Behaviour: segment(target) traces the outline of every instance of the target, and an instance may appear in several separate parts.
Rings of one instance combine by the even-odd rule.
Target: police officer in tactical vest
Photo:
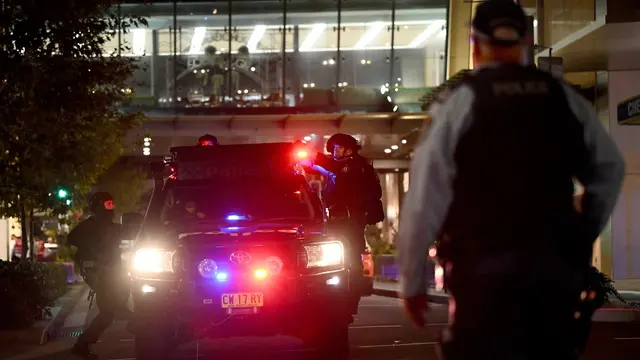
[[[76,260],[81,267],[83,276],[88,285],[95,291],[96,301],[99,313],[86,330],[79,338],[72,350],[73,354],[89,359],[98,358],[91,350],[91,345],[97,342],[102,333],[111,325],[117,314],[121,314],[126,305],[129,293],[125,282],[122,278],[120,246],[121,226],[113,222],[115,206],[111,194],[104,192],[98,192],[91,197],[89,204],[91,216],[77,225],[68,236],[68,243],[77,247]]]
[[[451,325],[442,335],[439,353],[444,359],[575,359],[581,350],[584,320],[589,320],[595,307],[584,303],[593,300],[585,291],[594,242],[608,221],[617,199],[625,171],[621,154],[602,126],[591,106],[573,87],[524,62],[527,20],[522,8],[511,0],[490,0],[479,4],[472,26],[475,71],[453,89],[441,103],[431,108],[431,126],[416,146],[412,160],[410,186],[401,211],[397,261],[401,275],[401,292],[409,318],[418,326],[424,326],[427,307],[426,261],[429,248],[437,243],[437,259],[445,269],[445,283],[453,301]],[[574,178],[586,188],[580,212],[573,203]]]
[[[384,220],[384,214],[381,201],[382,193],[379,179],[373,167],[367,159],[358,154],[360,147],[356,139],[349,135],[338,133],[329,138],[326,145],[327,152],[331,153],[332,157],[319,153],[313,162],[301,163],[306,167],[321,173],[326,178],[326,186],[323,192],[323,201],[329,212],[329,224],[338,232],[342,233],[350,242],[349,258],[354,274],[358,274],[355,281],[359,286],[363,270],[361,257],[366,248],[364,232],[366,224],[372,225]],[[357,308],[357,303],[353,305]]]

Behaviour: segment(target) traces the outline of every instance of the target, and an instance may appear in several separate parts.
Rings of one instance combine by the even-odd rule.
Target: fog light
[[[256,279],[262,280],[266,278],[268,274],[268,272],[266,269],[260,268],[255,270],[254,275]]]
[[[144,293],[152,293],[156,292],[156,288],[152,286],[148,285],[144,285],[141,287],[141,291]]]
[[[328,285],[338,285],[340,282],[340,278],[336,276],[333,277],[328,279],[327,278],[326,283]]]

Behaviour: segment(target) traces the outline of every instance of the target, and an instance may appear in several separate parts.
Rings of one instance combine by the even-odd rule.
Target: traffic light
[[[62,199],[66,199],[68,196],[68,191],[64,189],[60,188],[62,189],[58,189],[57,194],[58,198]]]

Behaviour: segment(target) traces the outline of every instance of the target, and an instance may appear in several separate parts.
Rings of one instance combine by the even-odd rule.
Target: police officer
[[[569,85],[524,63],[527,20],[522,8],[511,0],[490,0],[480,4],[472,23],[475,71],[452,90],[441,104],[431,109],[432,125],[416,146],[412,160],[410,188],[403,205],[397,245],[402,294],[407,315],[417,326],[424,327],[427,307],[426,260],[429,247],[438,242],[438,259],[446,270],[445,281],[453,301],[451,325],[443,334],[439,349],[441,357],[449,359],[573,359],[580,350],[578,318],[591,315],[580,311],[587,270],[590,266],[593,243],[604,227],[615,205],[625,171],[621,154],[600,123],[590,104]],[[586,188],[581,212],[576,211],[573,203],[574,177]]]
[[[324,175],[327,181],[326,187],[323,193],[323,200],[330,213],[330,220],[329,224],[344,234],[350,242],[350,261],[354,274],[358,274],[357,283],[360,283],[363,270],[361,257],[366,248],[364,232],[366,224],[374,224],[385,219],[381,202],[382,192],[378,176],[369,161],[357,153],[361,148],[356,139],[349,135],[338,133],[328,139],[326,147],[327,152],[332,153],[332,157],[319,153],[313,162],[302,162],[303,166],[310,167]],[[357,308],[357,303],[353,306]]]
[[[214,146],[218,145],[218,141],[216,137],[210,134],[205,134],[198,139],[197,145],[200,146]]]
[[[90,217],[77,225],[70,233],[68,237],[69,243],[77,247],[76,260],[80,262],[85,280],[90,287],[95,291],[97,305],[99,312],[87,329],[80,337],[72,349],[72,353],[87,359],[97,358],[97,355],[92,352],[91,345],[97,342],[102,333],[111,325],[117,315],[121,314],[126,307],[126,302],[128,298],[128,290],[121,276],[120,264],[121,260],[120,247],[121,226],[113,222],[115,206],[111,194],[104,192],[98,192],[92,196],[89,203]]]

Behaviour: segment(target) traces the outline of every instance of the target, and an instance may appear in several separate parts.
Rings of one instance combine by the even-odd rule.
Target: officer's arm
[[[375,170],[373,166],[367,164],[364,169],[365,183],[372,185],[367,187],[364,196],[373,200],[380,200],[382,197],[382,191],[379,177]]]
[[[79,247],[83,241],[86,235],[85,235],[83,230],[84,228],[84,221],[76,225],[70,232],[67,236],[67,243],[72,246]]]
[[[318,153],[312,164],[312,168],[320,173],[325,176],[329,176],[331,174],[335,174],[339,172],[338,163],[324,154]]]
[[[429,246],[434,243],[447,215],[453,196],[452,184],[456,171],[453,156],[454,149],[461,133],[465,130],[471,119],[470,112],[474,95],[469,87],[462,86],[453,91],[448,100],[432,112],[432,122],[428,134],[424,132],[420,141],[414,151],[410,169],[410,186],[408,192],[404,197],[403,204],[400,214],[400,225],[397,242],[397,261],[401,277],[401,292],[403,297],[411,297],[426,293],[426,271]]]
[[[565,92],[572,111],[583,126],[586,161],[580,167],[580,174],[574,174],[585,188],[582,204],[582,214],[587,238],[591,241],[595,241],[605,227],[617,201],[625,174],[625,166],[623,156],[600,122],[591,105],[575,90],[568,85],[564,84]]]

